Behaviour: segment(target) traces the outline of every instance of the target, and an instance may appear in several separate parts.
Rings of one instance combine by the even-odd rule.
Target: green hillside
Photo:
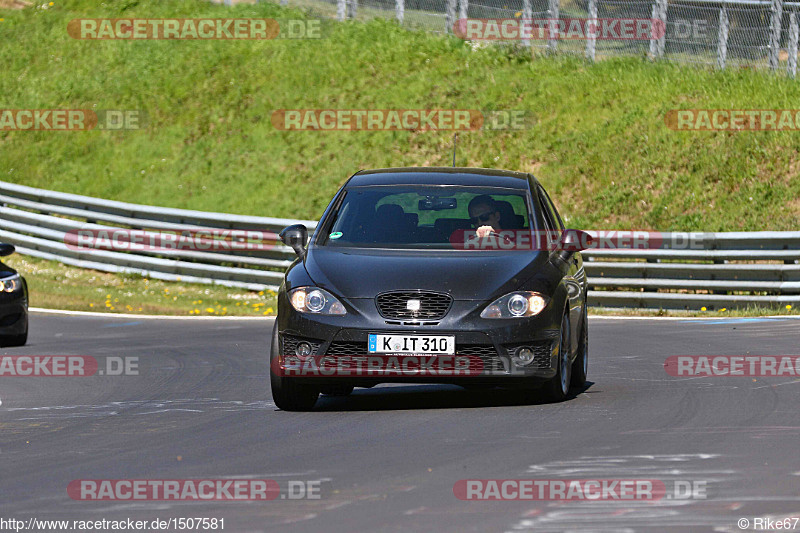
[[[458,39],[405,30],[391,22],[325,23],[323,39],[254,41],[78,41],[67,35],[67,23],[74,18],[314,17],[267,3],[230,7],[189,0],[139,0],[107,1],[61,0],[48,9],[0,10],[0,108],[141,109],[148,113],[148,126],[140,131],[0,131],[0,180],[132,202],[267,216],[317,218],[338,186],[356,170],[369,167],[450,165],[452,132],[305,132],[276,130],[270,120],[273,110],[298,108],[527,110],[536,116],[536,125],[525,131],[475,131],[460,134],[459,165],[531,171],[546,185],[573,227],[708,231],[796,229],[800,218],[800,132],[678,132],[667,128],[663,119],[668,110],[690,108],[774,109],[799,107],[800,82],[750,70],[715,72],[631,58],[589,64],[576,57],[537,57],[506,47],[473,48]]]

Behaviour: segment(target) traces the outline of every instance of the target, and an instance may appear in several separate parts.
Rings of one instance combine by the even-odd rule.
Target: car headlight
[[[300,287],[289,292],[289,299],[292,306],[297,312],[325,315],[342,315],[346,314],[346,310],[338,299],[325,290],[314,287]]]
[[[481,313],[481,318],[511,318],[528,317],[538,315],[547,305],[549,299],[540,293],[527,291],[518,291],[508,294],[496,300],[487,306]]]
[[[19,275],[13,275],[13,276],[0,280],[0,292],[8,292],[8,293],[20,290],[22,287],[22,283],[21,279]]]

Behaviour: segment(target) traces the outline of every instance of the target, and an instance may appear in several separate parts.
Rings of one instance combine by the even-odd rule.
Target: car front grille
[[[503,373],[507,371],[502,359],[493,345],[474,345],[460,344],[456,346],[456,355],[461,356],[467,356],[480,359],[484,373],[488,374]],[[361,356],[368,355],[368,351],[367,343],[359,342],[353,342],[333,341],[325,352],[326,356],[342,357],[347,356]]]
[[[482,363],[484,372],[503,372],[506,370],[501,359],[493,345],[457,345],[456,350],[456,355],[475,357],[480,359]],[[359,356],[368,355],[367,350],[367,343],[355,342],[346,342],[336,341],[331,343],[324,355],[333,356]]]
[[[507,371],[502,358],[493,345],[459,344],[456,348],[456,355],[480,358],[485,373],[502,373]],[[551,368],[551,352],[552,342],[547,340],[503,345],[503,349],[509,358],[521,347],[527,347],[533,350],[535,354],[534,361],[528,366],[532,368],[547,369]],[[335,341],[330,344],[324,355],[332,356],[360,356],[369,355],[367,343],[361,342],[352,342]],[[316,353],[318,345],[312,344]]]
[[[457,355],[475,357],[479,358],[483,365],[483,373],[492,373],[505,372],[506,370],[502,360],[499,356],[493,345],[457,345]]]
[[[540,341],[532,341],[521,343],[502,345],[510,358],[519,348],[526,347],[532,350],[535,353],[533,362],[528,365],[530,367],[542,369],[547,369],[551,368],[551,355],[552,341],[546,340]]]
[[[449,310],[452,303],[452,297],[447,294],[422,291],[395,291],[377,295],[376,304],[381,315],[385,318],[407,320],[438,320],[444,317]],[[419,310],[413,311],[408,309],[408,300],[419,300]]]
[[[306,342],[312,346],[312,355],[316,355],[321,343],[321,342],[317,340],[293,336],[291,335],[282,335],[282,355],[295,355],[296,346],[301,342]]]
[[[364,356],[368,354],[367,342],[343,342],[335,341],[330,344],[324,355],[337,356]]]

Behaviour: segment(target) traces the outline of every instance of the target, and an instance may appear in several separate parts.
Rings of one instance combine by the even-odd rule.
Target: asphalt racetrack
[[[32,314],[28,346],[0,350],[0,355],[83,355],[95,357],[104,369],[108,357],[138,358],[138,375],[75,377],[0,377],[0,518],[77,520],[224,517],[226,531],[379,531],[741,531],[739,519],[747,518],[752,532],[755,518],[800,517],[800,377],[671,377],[663,364],[670,355],[792,355],[800,353],[798,321],[788,318],[704,320],[668,319],[655,320],[591,319],[589,385],[561,404],[524,404],[514,392],[465,390],[455,386],[395,385],[358,390],[349,398],[323,397],[311,413],[277,411],[270,397],[267,361],[272,320],[181,320]],[[291,481],[314,482],[320,491],[319,499],[279,499],[258,502],[82,501],[69,498],[67,484],[80,479],[274,479],[283,489]],[[454,496],[454,483],[466,479],[655,479],[666,484],[704,488],[697,496],[646,501],[462,501]]]

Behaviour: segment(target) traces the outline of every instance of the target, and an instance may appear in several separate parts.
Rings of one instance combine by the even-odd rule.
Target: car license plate
[[[368,353],[401,354],[438,354],[455,355],[455,336],[406,335],[399,335],[369,334]]]

